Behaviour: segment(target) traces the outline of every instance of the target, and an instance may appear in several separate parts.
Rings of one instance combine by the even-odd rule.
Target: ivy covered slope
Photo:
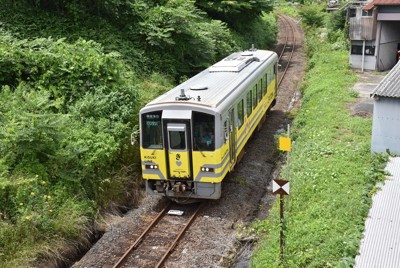
[[[132,205],[139,197],[140,168],[137,148],[129,145],[130,133],[137,128],[138,111],[147,101],[171,88],[176,82],[202,69],[231,52],[240,48],[247,48],[252,43],[261,48],[266,48],[274,42],[276,27],[274,17],[265,13],[272,8],[264,1],[235,1],[232,5],[222,1],[158,0],[148,1],[92,0],[88,1],[66,0],[29,0],[23,1],[3,0],[0,12],[0,263],[5,267],[33,266],[44,258],[55,258],[59,252],[75,249],[78,238],[86,237],[101,210]],[[231,17],[242,15],[247,17],[248,24],[258,26],[243,30]]]
[[[328,28],[322,28],[325,15],[320,12],[318,7],[308,7],[303,9],[303,19],[306,23],[307,35],[307,50],[309,58],[307,75],[303,84],[303,104],[293,123],[292,139],[293,145],[291,154],[290,175],[291,189],[289,199],[286,198],[284,229],[285,237],[284,260],[280,263],[279,256],[280,249],[279,240],[280,236],[279,219],[279,198],[274,204],[269,221],[257,222],[255,226],[259,233],[266,236],[252,260],[252,267],[353,267],[364,225],[368,212],[375,183],[382,178],[382,158],[370,154],[371,119],[352,116],[347,106],[356,100],[357,93],[351,89],[356,79],[348,64],[348,51],[345,45],[345,34],[335,26],[336,18],[330,18]],[[287,172],[283,171],[283,178]]]

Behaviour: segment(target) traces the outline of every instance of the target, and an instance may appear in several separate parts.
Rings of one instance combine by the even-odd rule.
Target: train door
[[[189,121],[180,123],[182,122],[177,123],[173,122],[165,122],[164,128],[166,131],[164,132],[167,146],[167,153],[166,151],[167,157],[169,178],[180,179],[189,179],[192,175],[190,161],[191,163],[191,157],[190,153],[191,149],[190,136],[190,121]]]
[[[236,161],[236,132],[234,116],[234,109],[232,108],[229,112],[228,124],[229,138],[229,142],[230,160],[231,166],[232,168]]]

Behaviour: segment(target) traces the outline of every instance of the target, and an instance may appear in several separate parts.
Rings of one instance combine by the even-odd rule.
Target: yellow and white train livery
[[[240,156],[247,141],[268,110],[275,104],[277,93],[277,54],[271,51],[251,49],[247,51],[234,53],[147,104],[140,112],[140,143],[141,161],[143,177],[146,183],[146,191],[151,194],[165,195],[173,199],[185,198],[208,199],[218,199],[221,195],[221,183],[228,172],[232,171]]]

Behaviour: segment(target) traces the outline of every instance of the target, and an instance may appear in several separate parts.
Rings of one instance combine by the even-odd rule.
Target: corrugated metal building
[[[400,206],[398,205],[400,200],[400,157],[391,157],[385,170],[390,174],[384,183],[379,183],[376,185],[382,189],[372,197],[372,205],[365,223],[364,239],[361,242],[359,253],[355,260],[355,268],[400,268]]]
[[[372,131],[372,137],[371,152],[384,152],[389,151],[400,155],[400,61],[393,68],[374,90],[371,95],[374,99],[373,124]]]

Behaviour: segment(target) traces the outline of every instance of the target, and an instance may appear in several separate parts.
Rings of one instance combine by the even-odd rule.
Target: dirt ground
[[[167,267],[248,267],[253,247],[254,238],[239,236],[240,230],[256,218],[265,218],[274,198],[271,192],[271,181],[279,171],[279,157],[274,139],[274,135],[284,131],[288,123],[287,114],[290,110],[299,105],[299,83],[303,77],[306,62],[303,50],[303,42],[304,38],[300,26],[296,30],[297,47],[293,57],[293,61],[287,75],[288,79],[282,82],[278,94],[276,106],[270,111],[260,131],[254,134],[245,149],[246,153],[234,172],[228,175],[223,182],[222,188],[223,194],[221,200],[208,201],[203,211],[190,228],[184,239],[177,247],[165,265]],[[118,216],[110,216],[106,224],[106,231],[102,238],[94,245],[81,260],[75,263],[72,267],[112,267],[112,263],[116,260],[116,255],[121,255],[129,246],[132,233],[143,228],[143,223],[149,215],[156,213],[163,205],[166,200],[158,197],[147,196],[142,201],[138,208],[130,211],[122,217]]]

